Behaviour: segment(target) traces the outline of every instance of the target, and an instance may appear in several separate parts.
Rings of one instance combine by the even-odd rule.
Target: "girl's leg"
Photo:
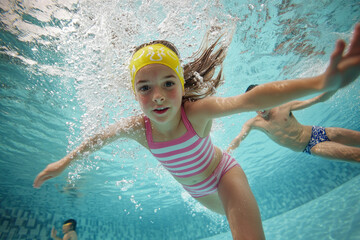
[[[327,127],[326,129],[325,127],[326,134],[331,141],[339,143],[350,146],[360,146],[360,132],[358,131],[348,129],[332,127]]]
[[[331,159],[335,159],[349,161],[354,162],[360,162],[360,149],[359,147],[355,147],[344,145],[340,143],[332,141],[331,137],[328,135],[331,141],[322,142],[317,144],[310,150],[313,155],[315,155]]]
[[[255,198],[251,190],[244,172],[238,165],[232,168],[222,177],[218,186],[218,193],[222,202],[232,233],[233,239],[265,239],[259,209]]]
[[[217,192],[216,193],[205,196],[204,197],[196,198],[195,199],[199,202],[205,207],[212,211],[222,215],[225,215],[225,212],[221,201]]]

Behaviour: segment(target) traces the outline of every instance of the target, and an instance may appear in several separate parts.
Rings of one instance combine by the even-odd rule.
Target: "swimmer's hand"
[[[66,168],[67,164],[65,164],[63,159],[56,162],[50,164],[42,171],[38,174],[34,181],[33,186],[35,188],[40,188],[41,185],[47,180],[55,177],[61,174],[62,171]]]
[[[325,72],[325,88],[327,91],[336,90],[340,88],[344,87],[353,82],[359,76],[360,72],[360,22],[355,27],[354,33],[347,52],[345,55],[344,52],[346,43],[342,40],[338,40],[334,51],[331,56],[329,66]]]
[[[238,146],[239,148],[240,142],[235,142],[237,143],[231,143],[229,146],[226,151],[228,154],[232,154],[233,150],[234,151]]]
[[[54,227],[53,227],[51,231],[51,238],[56,239],[57,235],[56,237],[57,233],[57,232]]]

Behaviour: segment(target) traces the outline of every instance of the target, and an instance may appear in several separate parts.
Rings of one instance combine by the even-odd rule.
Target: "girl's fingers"
[[[349,47],[348,55],[359,54],[360,52],[360,23],[356,24],[352,38]]]
[[[343,54],[345,47],[345,42],[342,40],[338,40],[336,43],[335,49],[332,54],[330,60],[330,68],[332,69],[336,69],[340,61],[342,60]]]

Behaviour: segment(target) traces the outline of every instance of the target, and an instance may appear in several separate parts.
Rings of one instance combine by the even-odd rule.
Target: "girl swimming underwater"
[[[170,43],[166,41],[156,41],[145,44],[136,49],[129,66],[131,81],[136,100],[140,103],[143,114],[122,119],[86,140],[61,160],[50,164],[37,176],[34,182],[34,187],[40,187],[43,182],[60,174],[72,161],[82,158],[85,153],[91,153],[120,138],[129,138],[134,140],[150,151],[184,188],[189,194],[206,207],[215,212],[222,214],[226,214],[231,230],[234,239],[265,239],[259,209],[251,190],[244,172],[236,160],[212,144],[210,133],[213,119],[243,112],[254,111],[271,108],[294,99],[316,93],[335,90],[350,84],[358,77],[360,70],[360,23],[355,28],[354,35],[348,52],[344,55],[345,41],[339,40],[331,57],[329,66],[323,74],[315,77],[303,79],[279,81],[264,84],[246,93],[231,97],[219,97],[211,96],[222,79],[221,65],[226,55],[226,49],[222,47],[215,51],[218,41],[202,52],[194,61],[187,64],[182,68],[177,49]],[[215,67],[220,67],[219,74],[214,78]]]

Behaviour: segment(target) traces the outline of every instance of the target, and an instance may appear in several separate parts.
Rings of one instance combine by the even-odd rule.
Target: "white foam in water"
[[[60,37],[59,46],[65,53],[65,62],[72,63],[64,65],[64,71],[71,72],[76,81],[77,97],[85,111],[82,120],[83,136],[89,135],[101,127],[103,123],[111,122],[139,109],[133,97],[128,76],[127,64],[133,47],[147,41],[157,39],[166,39],[175,43],[183,54],[185,59],[197,48],[201,39],[192,35],[196,33],[202,35],[212,26],[223,26],[232,22],[231,16],[222,14],[221,4],[217,10],[208,1],[182,1],[180,5],[177,1],[153,1],[124,3],[117,1],[108,1],[104,4],[100,2],[82,1],[78,5],[78,11],[72,15],[73,21],[64,26],[65,34]],[[212,31],[215,36],[221,33]]]

